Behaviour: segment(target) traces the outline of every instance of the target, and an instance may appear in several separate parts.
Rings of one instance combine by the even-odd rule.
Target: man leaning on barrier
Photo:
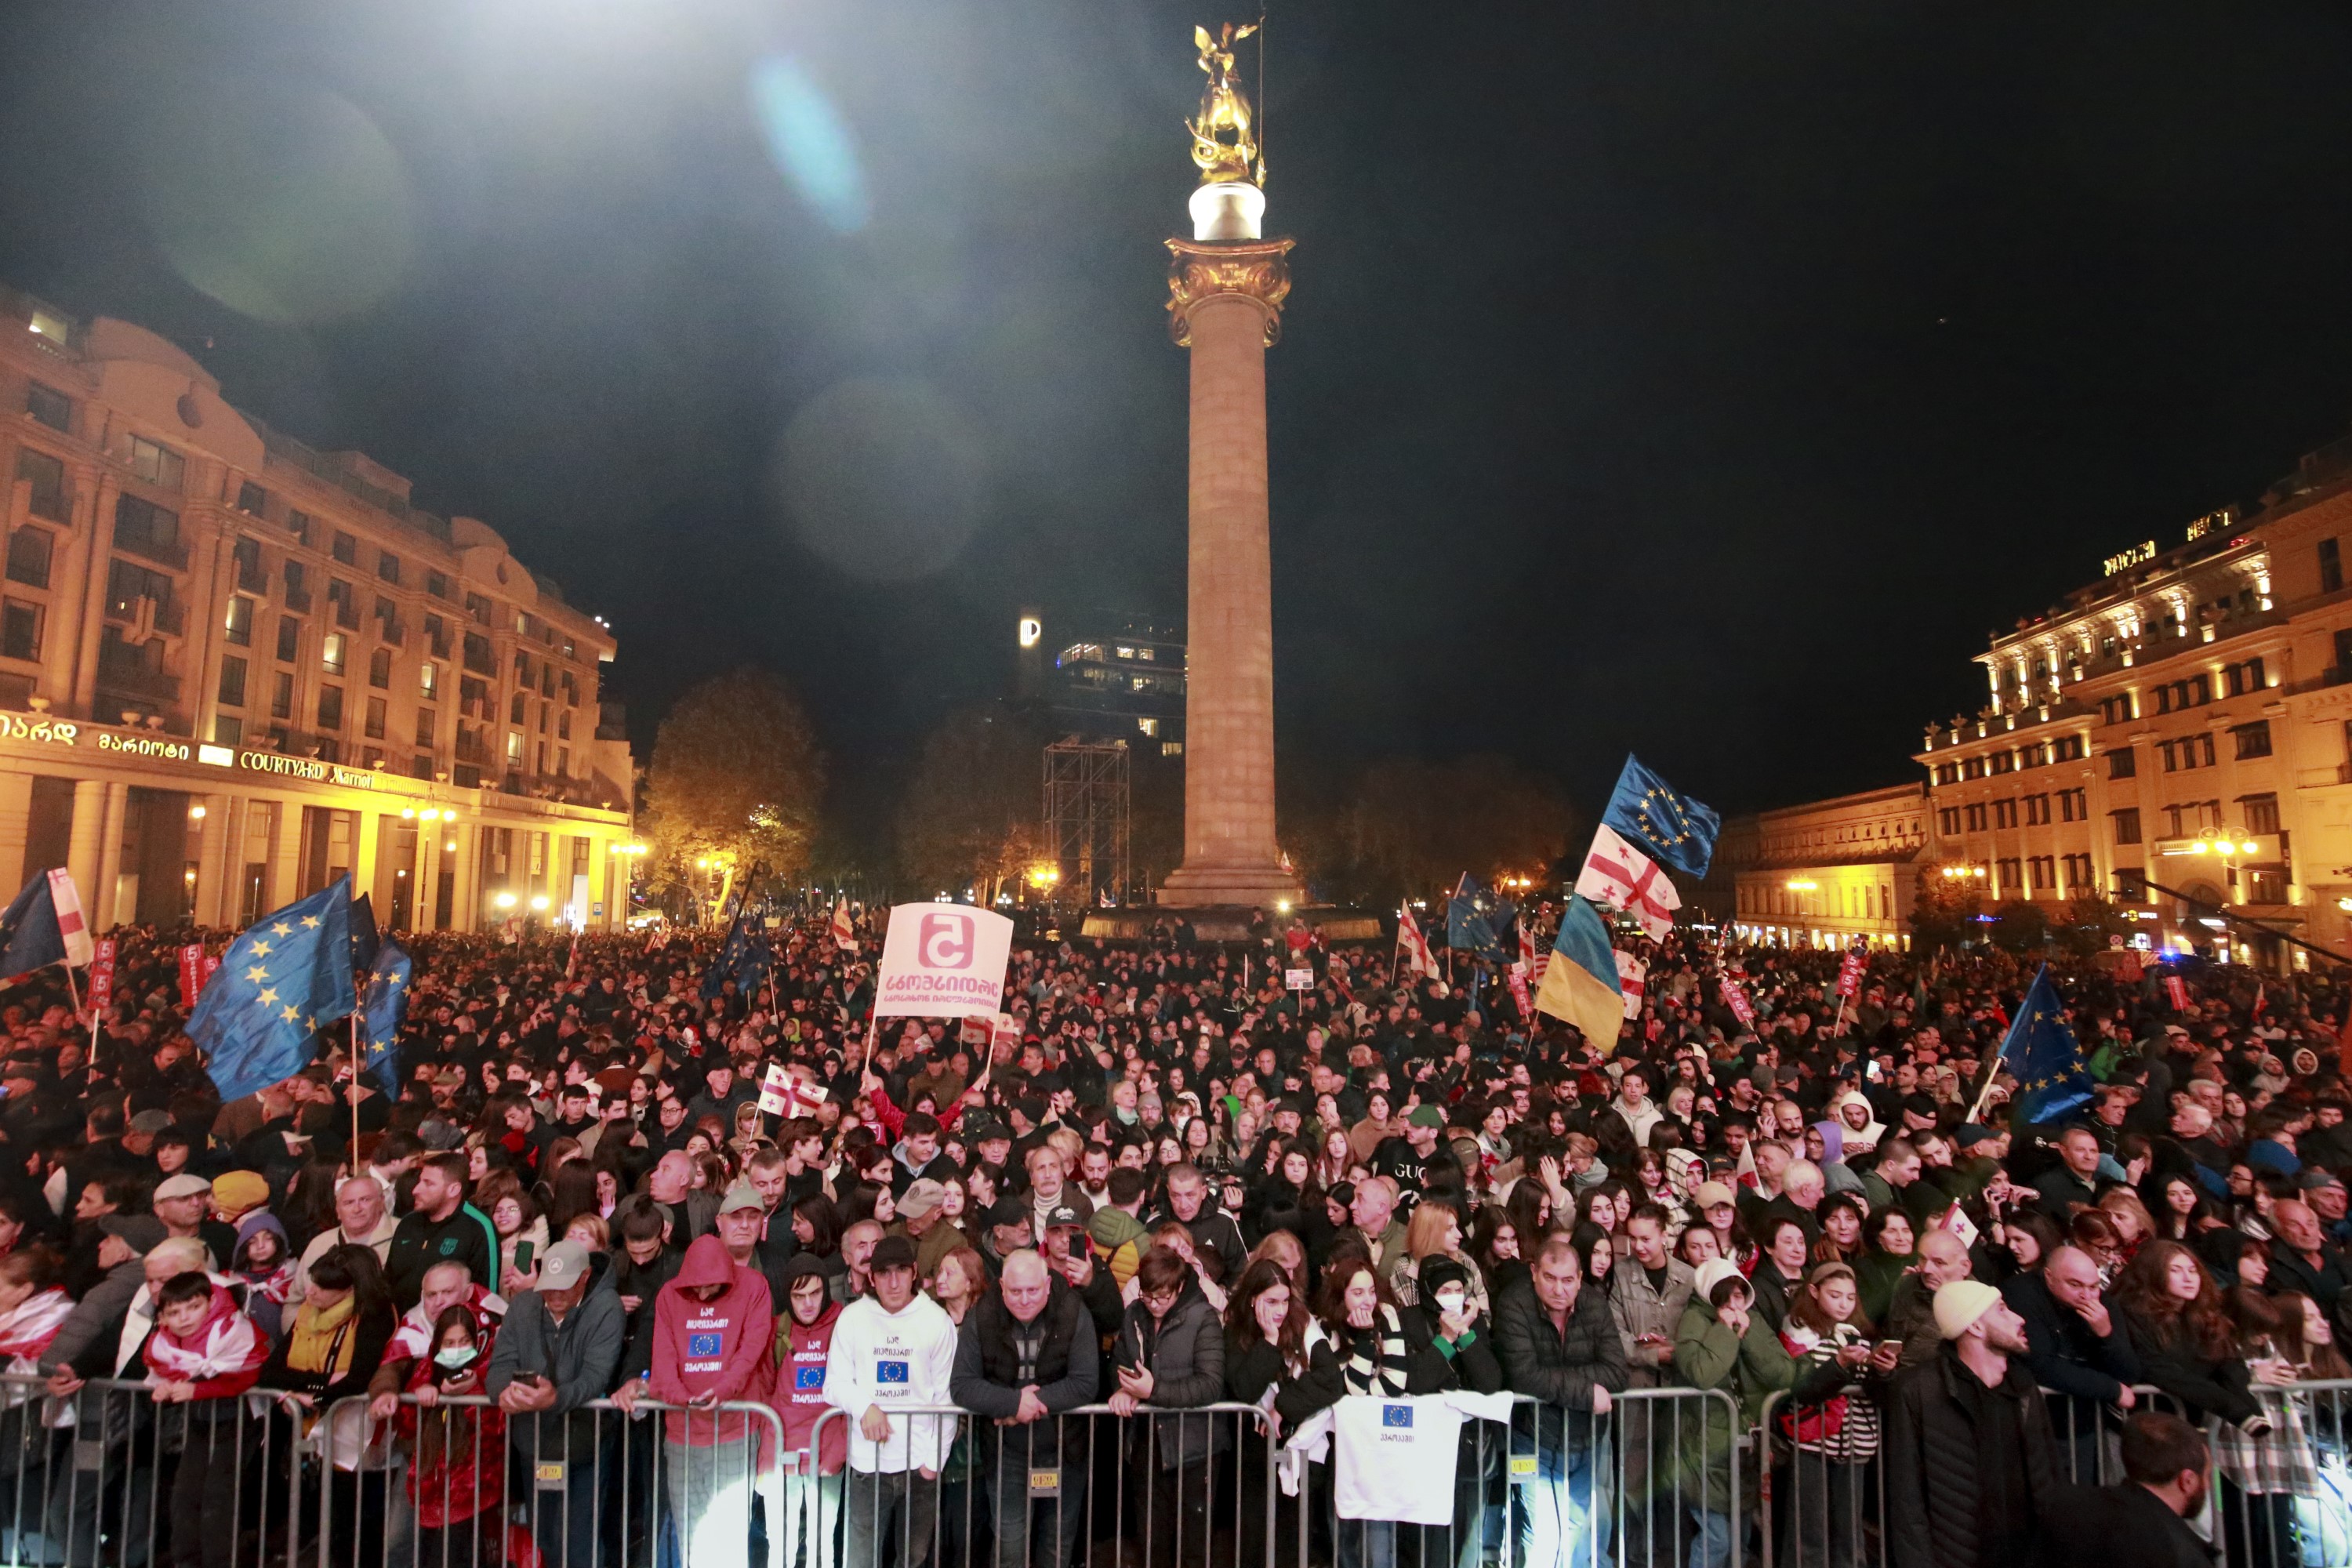
[[[848,1413],[850,1483],[845,1493],[845,1561],[854,1568],[877,1568],[886,1543],[897,1542],[901,1564],[919,1565],[929,1557],[938,1515],[938,1478],[956,1436],[958,1417],[902,1413],[948,1405],[958,1349],[957,1328],[937,1302],[916,1289],[915,1247],[904,1238],[885,1237],[874,1247],[870,1260],[871,1292],[848,1303],[836,1321],[828,1353],[824,1394],[828,1403]]]
[[[766,1402],[772,1394],[773,1321],[769,1288],[762,1274],[735,1260],[721,1236],[704,1236],[689,1246],[678,1272],[656,1298],[656,1337],[646,1388],[655,1397],[678,1406],[664,1416],[666,1476],[688,1564],[730,1564],[750,1542],[751,1500],[757,1480],[769,1475],[775,1461],[769,1425],[717,1407],[733,1401]],[[634,1403],[635,1384],[619,1390],[614,1400],[627,1409]]]
[[[583,1406],[605,1394],[625,1348],[624,1311],[611,1281],[607,1258],[567,1239],[547,1249],[535,1289],[516,1293],[493,1348],[485,1390],[508,1415],[508,1437],[530,1492],[531,1531],[550,1568],[592,1568],[601,1487],[615,1478],[611,1419]]]
[[[1194,1279],[1193,1268],[1170,1247],[1155,1246],[1142,1257],[1135,1275],[1137,1300],[1129,1305],[1111,1348],[1117,1385],[1107,1403],[1122,1418],[1142,1408],[1179,1411],[1214,1404],[1224,1395],[1225,1341],[1221,1319]],[[1139,1480],[1137,1493],[1154,1568],[1207,1562],[1212,1525],[1210,1497],[1213,1459],[1231,1446],[1229,1416],[1162,1416],[1126,1428]]]
[[[1495,1336],[1509,1389],[1540,1401],[1536,1416],[1537,1475],[1530,1483],[1513,1489],[1514,1561],[1532,1565],[1585,1562],[1608,1551],[1610,1508],[1597,1483],[1611,1463],[1606,1425],[1612,1393],[1626,1388],[1629,1368],[1609,1306],[1600,1291],[1582,1289],[1581,1266],[1570,1236],[1555,1233],[1546,1237],[1531,1267],[1530,1279],[1507,1288],[1496,1307]]]
[[[1050,1510],[1043,1548],[1035,1555],[1041,1568],[1066,1568],[1086,1525],[1086,1485],[1090,1457],[1084,1419],[1065,1422],[1064,1414],[1095,1400],[1100,1360],[1094,1326],[1076,1292],[1053,1274],[1038,1253],[1024,1250],[1007,1258],[999,1289],[977,1301],[960,1331],[951,1384],[953,1403],[977,1415],[981,1475],[992,1488],[997,1511],[997,1568],[1024,1568],[1030,1558],[1033,1504]]]

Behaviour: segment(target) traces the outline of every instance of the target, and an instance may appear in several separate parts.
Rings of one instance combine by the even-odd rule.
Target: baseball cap
[[[1737,1195],[1732,1187],[1725,1183],[1711,1181],[1699,1184],[1693,1194],[1701,1210],[1723,1205],[1737,1205]]]
[[[194,1196],[211,1196],[214,1184],[200,1176],[186,1173],[182,1173],[167,1178],[154,1190],[153,1198],[159,1201]]]
[[[162,1132],[173,1125],[169,1113],[162,1110],[152,1109],[141,1111],[130,1118],[127,1124],[129,1131],[152,1136]]]
[[[1085,1226],[1090,1222],[1093,1212],[1092,1203],[1081,1194],[1066,1192],[1063,1197],[1045,1215],[1046,1228],[1061,1226]]]
[[[898,1212],[903,1217],[911,1219],[924,1217],[939,1207],[947,1191],[944,1184],[929,1178],[923,1178],[913,1182],[897,1202]]]
[[[1413,1126],[1443,1129],[1445,1122],[1444,1112],[1433,1106],[1424,1105],[1416,1108],[1407,1119],[1408,1124]]]
[[[988,1213],[988,1223],[992,1226],[1028,1226],[1032,1213],[1030,1206],[1018,1198],[1006,1197],[1001,1199]]]
[[[2002,1300],[1995,1288],[1972,1279],[1958,1279],[1944,1285],[1934,1294],[1933,1311],[1939,1336],[1946,1341],[1955,1340],[1965,1334],[1991,1307]]]
[[[913,1269],[917,1262],[917,1251],[913,1242],[902,1237],[886,1236],[876,1247],[869,1261],[869,1275],[899,1268]]]
[[[746,1182],[738,1182],[728,1189],[717,1213],[723,1215],[745,1209],[765,1210],[766,1205],[757,1190]]]
[[[591,1266],[589,1251],[585,1245],[576,1240],[567,1239],[551,1246],[543,1255],[540,1272],[539,1288],[541,1291],[571,1289],[586,1279]]]
[[[98,1224],[102,1232],[123,1241],[136,1253],[142,1256],[165,1240],[168,1233],[163,1222],[152,1215],[112,1214],[99,1217]]]

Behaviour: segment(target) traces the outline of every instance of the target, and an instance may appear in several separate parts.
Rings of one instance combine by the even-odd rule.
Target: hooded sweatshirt
[[[803,1324],[788,1310],[777,1319],[777,1356],[779,1366],[774,1400],[782,1426],[788,1468],[797,1467],[799,1454],[806,1448],[821,1415],[832,1407],[824,1396],[827,1365],[835,1328],[845,1308],[828,1298],[815,1323]],[[816,1468],[819,1474],[837,1475],[845,1464],[848,1422],[837,1419],[824,1426]]]
[[[1149,1230],[1136,1216],[1112,1205],[1097,1207],[1089,1224],[1088,1234],[1098,1259],[1109,1271],[1122,1292],[1139,1266],[1142,1250],[1148,1246]]]
[[[269,1354],[269,1342],[236,1306],[229,1292],[216,1283],[212,1290],[206,1316],[194,1331],[184,1337],[173,1333],[160,1322],[147,1340],[144,1355],[151,1373],[151,1386],[168,1382],[192,1383],[195,1400],[230,1399],[254,1386]]]
[[[715,1394],[719,1402],[771,1400],[773,1382],[773,1313],[770,1289],[761,1274],[734,1263],[717,1236],[699,1237],[688,1248],[677,1274],[657,1295],[649,1392],[657,1399],[680,1405],[699,1395]],[[743,1440],[748,1418],[740,1414],[673,1411],[667,1416],[668,1441],[699,1447]],[[709,1301],[687,1293],[690,1289],[721,1287]],[[766,1447],[768,1428],[761,1423],[762,1447]]]

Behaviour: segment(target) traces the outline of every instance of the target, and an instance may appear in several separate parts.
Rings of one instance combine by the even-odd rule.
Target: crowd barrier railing
[[[450,1568],[523,1563],[551,1568],[1526,1568],[1666,1564],[1737,1568],[1757,1554],[1769,1568],[1864,1568],[1888,1562],[1888,1493],[1875,1402],[1768,1398],[1753,1428],[1725,1392],[1671,1388],[1621,1392],[1600,1420],[1511,1394],[1507,1420],[1465,1415],[1457,1431],[1452,1502],[1397,1522],[1348,1516],[1383,1508],[1343,1501],[1337,1447],[1307,1456],[1255,1405],[1117,1413],[1097,1404],[1024,1424],[997,1423],[948,1405],[894,1407],[881,1441],[866,1441],[857,1415],[826,1408],[794,1447],[775,1407],[741,1402],[706,1408],[599,1400],[562,1415],[509,1415],[483,1397],[399,1401],[388,1417],[356,1397],[319,1411],[296,1395],[261,1390],[230,1400],[164,1405],[143,1381],[95,1379],[59,1397],[37,1376],[0,1376],[0,1563],[51,1568],[133,1568],[191,1560],[215,1568]],[[2234,1566],[2352,1568],[2352,1380],[2254,1386],[2264,1419],[2243,1426],[2206,1419],[2217,1466],[2208,1510],[2192,1523]],[[2062,1478],[2093,1486],[2119,1480],[2120,1409],[2047,1392]],[[2132,1408],[2182,1412],[2177,1400],[2138,1384]]]

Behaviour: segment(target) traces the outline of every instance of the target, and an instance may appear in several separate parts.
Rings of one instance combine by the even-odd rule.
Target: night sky
[[[2352,11],[2338,3],[1992,5],[1884,0],[1437,5],[1275,0],[1266,67],[1269,228],[1298,238],[1284,340],[1270,358],[1279,745],[1336,771],[1384,755],[1502,751],[1558,776],[1590,816],[1629,746],[1692,794],[1738,810],[1909,779],[1923,722],[1979,704],[1984,636],[2095,575],[2102,556],[2261,490],[2352,416]],[[1181,614],[1186,363],[1164,335],[1165,236],[1183,227],[1194,23],[1231,13],[1131,0],[530,0],[16,4],[0,62],[0,278],[79,313],[125,316],[198,351],[234,402],[321,447],[357,447],[415,480],[420,505],[481,517],[615,633],[640,752],[683,686],[747,660],[782,670],[809,701],[850,809],[887,799],[920,736],[948,708],[1003,690],[1017,605]]]

